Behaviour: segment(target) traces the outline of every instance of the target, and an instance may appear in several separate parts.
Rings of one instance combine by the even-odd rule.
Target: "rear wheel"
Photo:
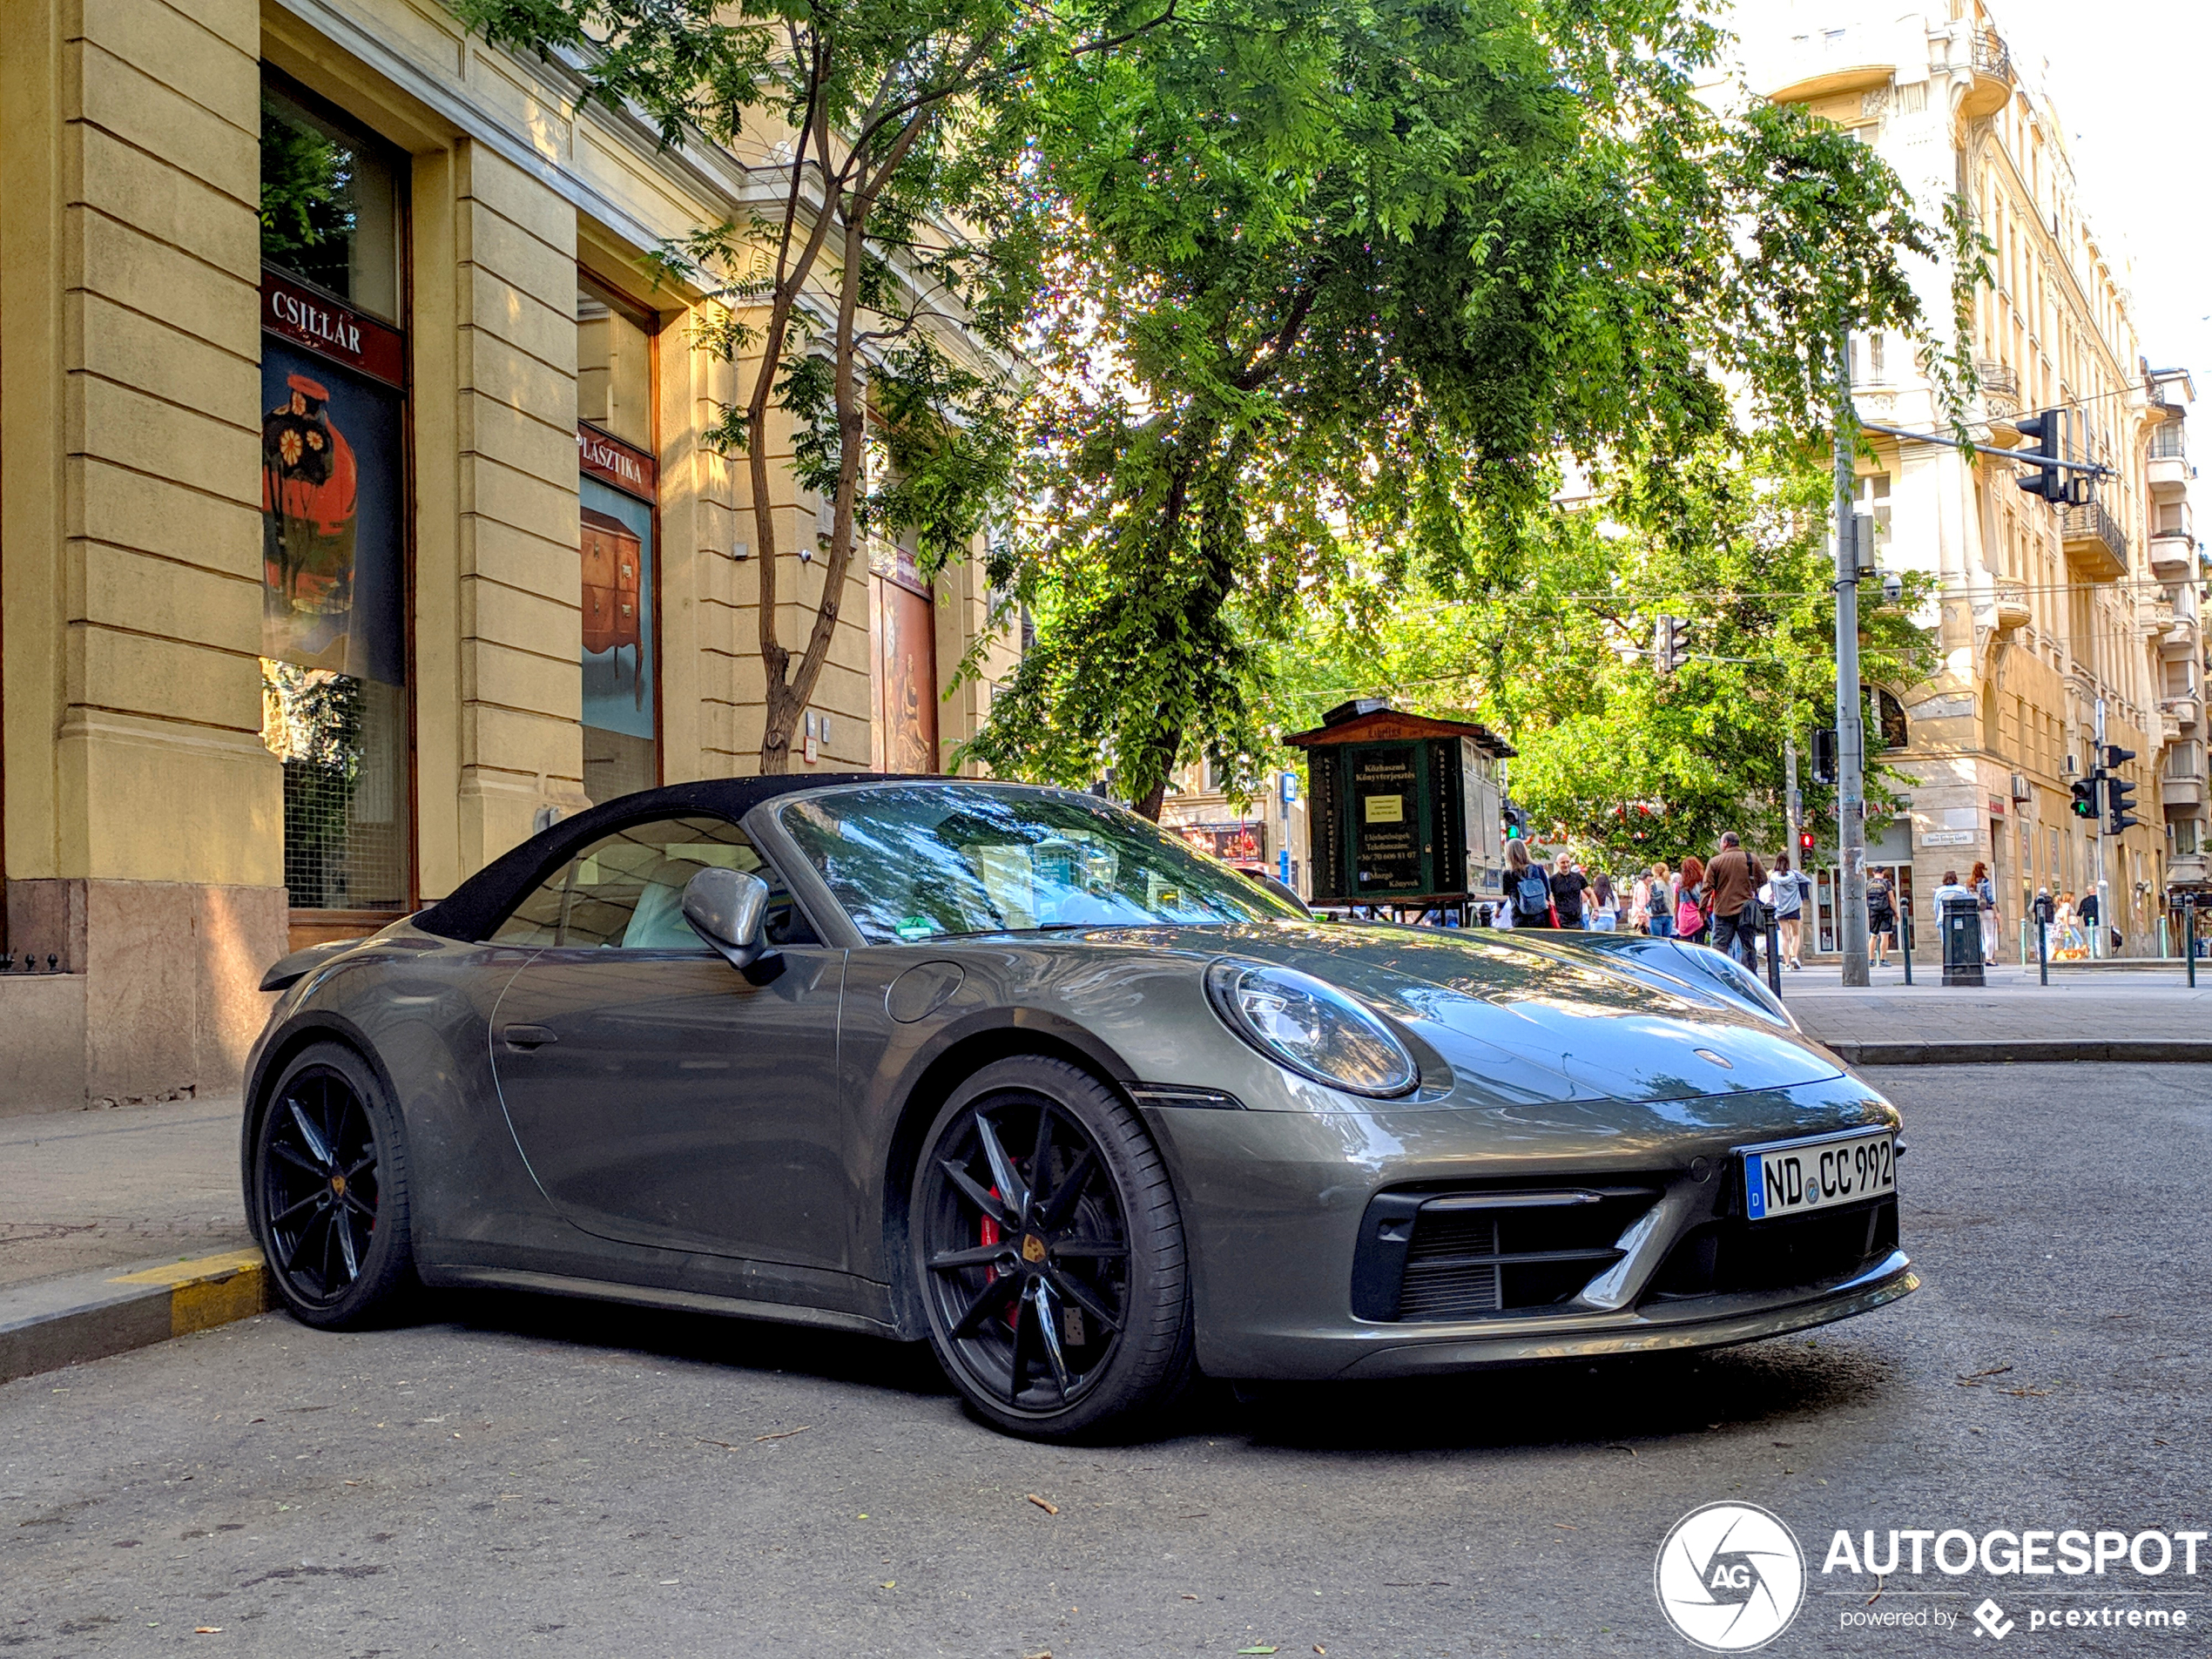
[[[1033,1439],[1065,1439],[1128,1431],[1179,1393],[1191,1372],[1192,1318],[1183,1228],[1163,1163],[1134,1110],[1094,1077],[1062,1062],[1025,1056],[993,1063],[956,1089],[931,1129],[916,1175],[912,1212],[914,1265],[935,1350],[948,1376],[976,1412],[1001,1429]]]
[[[406,1158],[399,1114],[371,1069],[355,1051],[336,1043],[319,1043],[297,1055],[280,1075],[259,1124],[253,1164],[252,1217],[280,1300],[302,1322],[325,1328],[350,1328],[390,1315],[412,1278]]]

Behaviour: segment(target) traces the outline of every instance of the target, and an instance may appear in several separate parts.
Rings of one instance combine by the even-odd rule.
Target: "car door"
[[[500,997],[489,1032],[493,1065],[509,1123],[538,1184],[563,1217],[592,1233],[628,1243],[837,1271],[845,1268],[851,1193],[843,1172],[836,1052],[844,953],[822,946],[782,882],[735,824],[693,815],[641,820],[592,843],[523,900],[493,939],[542,946]],[[751,871],[771,883],[769,938],[781,948],[781,972],[756,984],[701,942],[681,917],[682,887],[697,870],[714,865]]]

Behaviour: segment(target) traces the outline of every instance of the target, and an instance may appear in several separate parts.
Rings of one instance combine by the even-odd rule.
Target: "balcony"
[[[2017,582],[2001,581],[1994,585],[1994,602],[1997,629],[2000,634],[2009,634],[2032,621],[2033,614],[2025,584]]]
[[[2159,778],[2161,806],[2169,812],[2179,810],[2185,815],[2194,815],[2189,809],[2202,807],[2206,800],[2205,782],[2201,777],[2168,775]]]
[[[2201,704],[2195,696],[2178,696],[2161,700],[2160,711],[2172,720],[2181,733],[2186,735],[2193,732],[2201,721]]]
[[[2123,531],[2101,502],[2095,502],[2061,509],[2061,538],[2066,557],[2082,578],[2094,582],[2116,581],[2128,575],[2128,540]]]
[[[2192,516],[2185,502],[2159,503],[2153,509],[2153,529],[2149,544],[2149,568],[2154,579],[2178,584],[2195,580],[2197,557]]]
[[[2004,106],[2014,89],[2016,78],[2006,42],[1993,30],[1978,29],[1973,35],[1969,57],[1970,77],[1959,114],[1967,118],[1979,118],[1992,114]]]
[[[2016,423],[2020,412],[2018,376],[2013,368],[1992,360],[1977,360],[1975,368],[1979,388],[1980,418],[1990,428],[1992,442],[2006,448],[2019,442],[2020,435]]]
[[[1897,69],[1897,52],[1891,33],[1862,24],[1827,29],[1811,29],[1746,64],[1753,84],[1772,88],[1766,95],[1776,104],[1804,102],[1856,91],[1870,91],[1890,84]]]
[[[2194,618],[2177,617],[2164,625],[2157,633],[2155,644],[2161,660],[2186,662],[2195,660],[2201,647],[2198,626]]]
[[[2181,500],[2194,474],[2188,460],[2183,424],[2171,419],[2153,428],[2147,464],[2147,482],[2154,500],[2163,502]]]

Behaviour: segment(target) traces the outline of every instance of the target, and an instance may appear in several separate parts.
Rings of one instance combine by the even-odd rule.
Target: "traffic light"
[[[1800,853],[1808,857],[1813,853],[1815,846],[1815,836],[1813,832],[1809,830],[1801,830],[1798,835],[1798,844]],[[1804,860],[1801,858],[1801,863]]]
[[[2067,412],[2054,408],[2020,417],[2014,424],[2027,443],[2011,453],[2016,461],[2064,459]],[[2060,469],[2041,465],[2031,475],[2018,475],[2015,481],[2024,492],[2056,503],[2065,499],[2065,481]]]
[[[1813,782],[1832,786],[1839,781],[1837,735],[1831,728],[1819,727],[1812,730],[1811,765]]]
[[[2074,815],[2081,819],[2094,819],[2099,816],[2098,779],[2094,776],[2073,782],[2070,787],[2072,797],[2070,809]]]
[[[2105,801],[2107,833],[2117,836],[2141,822],[2130,813],[2136,786],[2118,776],[2121,765],[2135,758],[2135,752],[2115,745],[2106,746],[2105,759],[2108,774],[2105,782]]]
[[[1528,816],[1526,811],[1507,799],[1502,804],[1502,815],[1504,822],[1504,839],[1507,840],[1527,840]]]
[[[1687,637],[1689,623],[1683,618],[1662,615],[1657,618],[1653,656],[1656,666],[1662,673],[1674,673],[1686,663],[1689,655]]]

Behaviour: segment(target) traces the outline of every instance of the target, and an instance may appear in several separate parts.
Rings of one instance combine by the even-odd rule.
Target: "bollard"
[[[2196,934],[2195,917],[2195,894],[2185,895],[2184,907],[2185,948],[2187,962],[2187,984],[2191,989],[2196,987]]]
[[[1986,984],[1980,936],[1979,907],[1974,900],[1950,899],[1941,906],[1939,925],[1942,950],[1942,983],[1946,986],[1982,986]]]
[[[1909,904],[1900,894],[1898,907],[1900,925],[1899,934],[1903,953],[1904,985],[1909,987],[1913,984],[1912,950],[1914,926],[1914,921]]]
[[[1767,947],[1767,967],[1770,987],[1778,1000],[1782,993],[1782,983],[1778,919],[1772,907],[1768,905],[1765,908],[1765,930]]]
[[[2038,966],[2040,984],[2047,988],[2048,984],[2047,921],[2039,916],[2036,927]]]

